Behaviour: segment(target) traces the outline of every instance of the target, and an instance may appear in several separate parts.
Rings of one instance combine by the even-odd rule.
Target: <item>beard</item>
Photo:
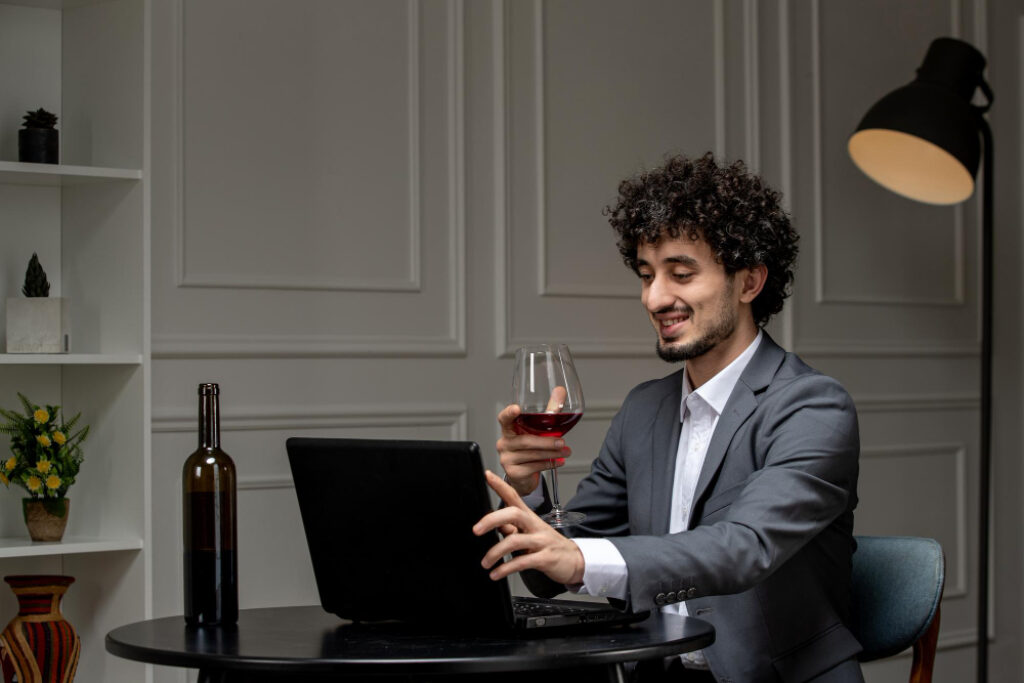
[[[717,317],[710,322],[709,326],[700,337],[686,344],[674,345],[672,340],[663,340],[659,338],[656,344],[657,355],[664,361],[672,363],[684,361],[699,357],[710,351],[722,341],[731,336],[735,330],[738,322],[738,315],[736,311],[724,304],[719,309]],[[689,314],[691,321],[693,310],[688,308],[682,312]]]

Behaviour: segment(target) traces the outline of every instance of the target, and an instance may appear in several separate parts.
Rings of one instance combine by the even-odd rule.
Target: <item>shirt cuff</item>
[[[576,543],[583,556],[585,564],[583,582],[581,586],[569,587],[576,592],[605,598],[626,599],[628,592],[628,568],[622,555],[611,541],[601,538],[581,538],[572,540]]]

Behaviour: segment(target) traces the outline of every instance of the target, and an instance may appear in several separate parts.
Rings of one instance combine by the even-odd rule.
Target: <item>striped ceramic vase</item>
[[[80,638],[70,623],[65,620],[60,610],[60,602],[68,587],[75,579],[69,576],[53,575],[14,575],[3,578],[10,585],[19,603],[19,612],[0,634],[0,657],[5,683],[71,683],[75,675],[81,647]]]

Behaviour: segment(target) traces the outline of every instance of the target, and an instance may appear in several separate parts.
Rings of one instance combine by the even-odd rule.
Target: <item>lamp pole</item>
[[[987,683],[989,567],[991,448],[992,400],[993,279],[993,146],[991,129],[983,114],[979,112],[979,126],[983,140],[983,176],[981,242],[981,285],[982,289],[981,316],[981,362],[979,501],[978,612],[977,635],[978,639],[977,658],[977,675],[979,683]]]

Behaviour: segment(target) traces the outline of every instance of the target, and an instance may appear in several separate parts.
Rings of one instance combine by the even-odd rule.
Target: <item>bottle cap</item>
[[[198,389],[198,395],[219,395],[219,385],[216,383],[200,383]]]

